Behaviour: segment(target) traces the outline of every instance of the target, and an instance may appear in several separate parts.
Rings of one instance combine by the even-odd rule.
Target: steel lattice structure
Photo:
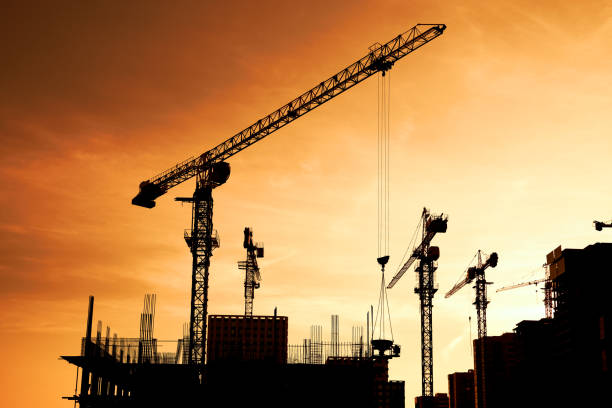
[[[441,215],[434,216],[424,207],[421,217],[422,236],[421,243],[413,249],[409,258],[399,270],[386,288],[391,289],[418,258],[419,263],[415,270],[418,275],[418,285],[413,291],[419,295],[420,304],[421,326],[422,397],[433,397],[433,345],[432,320],[433,298],[436,292],[434,272],[437,268],[436,262],[439,257],[439,248],[429,245],[437,233],[446,233],[448,217]]]
[[[493,282],[486,282],[485,271],[488,267],[496,267],[498,262],[498,255],[495,251],[490,255],[485,263],[482,262],[482,251],[479,250],[476,255],[477,261],[477,266],[473,267],[468,267],[462,279],[454,285],[454,287],[446,293],[445,298],[449,297],[468,284],[475,280],[475,285],[476,297],[473,303],[476,307],[477,315],[477,319],[478,341],[479,347],[477,351],[476,363],[478,368],[478,374],[476,378],[477,402],[477,406],[481,408],[486,406],[486,400],[484,391],[485,387],[485,339],[487,335],[487,324],[486,311],[488,303],[486,289],[487,285]]]
[[[434,273],[436,268],[433,263],[426,260],[421,260],[417,270],[419,278],[418,285],[413,291],[419,295],[420,303],[421,329],[421,345],[422,367],[422,396],[428,397],[434,395],[433,390],[433,337],[432,322],[433,298],[437,290],[434,285]]]
[[[251,229],[247,227],[244,231],[244,243],[243,245],[247,252],[246,260],[237,262],[240,270],[245,270],[245,280],[244,285],[245,289],[244,293],[245,301],[245,316],[252,316],[253,314],[254,291],[260,287],[261,276],[259,267],[257,261],[257,257],[263,257],[263,245],[253,243],[253,233]]]
[[[217,235],[213,229],[212,220],[213,205],[212,192],[212,186],[207,172],[205,177],[198,177],[196,189],[192,198],[177,198],[178,201],[192,202],[192,224],[191,229],[185,232],[185,240],[192,254],[192,284],[189,337],[188,360],[191,364],[199,365],[204,364],[205,356],[206,335],[205,331],[207,314],[210,258],[213,250],[219,246]]]
[[[192,296],[190,330],[190,363],[202,367],[205,362],[206,317],[208,282],[210,259],[215,245],[212,216],[212,189],[224,183],[229,176],[229,166],[225,160],[363,81],[378,72],[389,70],[396,61],[413,52],[442,34],[447,26],[440,24],[419,24],[406,32],[395,37],[385,44],[372,48],[367,55],[342,70],[225,141],[200,155],[186,160],[148,180],[141,183],[139,192],[132,200],[132,204],[153,209],[156,200],[170,189],[196,176],[196,189],[193,198],[180,200],[192,202],[193,208],[192,232],[185,236],[193,257],[192,270]]]
[[[545,316],[547,318],[552,319],[554,314],[554,300],[552,287],[553,285],[551,280],[549,276],[549,272],[547,270],[546,278],[529,281],[502,287],[495,291],[498,292],[527,286],[532,285],[537,285],[544,282],[544,294]]]

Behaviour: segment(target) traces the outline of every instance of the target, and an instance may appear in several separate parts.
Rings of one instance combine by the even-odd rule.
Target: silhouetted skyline
[[[191,260],[181,231],[189,226],[189,207],[172,202],[173,197],[191,195],[192,184],[161,200],[153,213],[129,205],[139,181],[189,156],[205,151],[366,53],[368,44],[385,41],[419,22],[447,23],[445,35],[394,67],[391,74],[390,274],[395,272],[423,206],[449,214],[450,230],[436,242],[442,251],[436,279],[442,292],[452,287],[477,248],[496,250],[503,260],[495,271],[492,288],[541,276],[545,253],[558,245],[577,249],[598,241],[609,241],[611,230],[594,231],[593,219],[610,220],[611,94],[611,10],[595,2],[563,3],[470,2],[459,4],[423,2],[312,2],[300,5],[279,2],[173,5],[146,4],[11,5],[1,13],[5,62],[0,72],[1,201],[0,222],[2,291],[0,313],[1,355],[6,364],[0,375],[4,389],[0,405],[66,407],[59,397],[73,392],[74,371],[56,356],[77,353],[83,330],[83,310],[89,293],[97,296],[96,315],[125,336],[136,336],[143,292],[159,294],[156,329],[161,338],[175,338],[188,318]],[[266,281],[258,291],[254,314],[271,314],[275,306],[291,319],[289,343],[307,337],[310,322],[327,322],[331,312],[342,315],[341,332],[364,320],[370,304],[376,304],[379,270],[376,260],[376,79],[371,79],[231,160],[232,180],[216,192],[214,218],[222,243],[212,259],[209,313],[240,314],[244,307],[244,274],[235,264],[244,257],[243,228],[249,224],[266,243],[266,257],[260,262]],[[446,299],[439,292],[434,299],[434,392],[447,392],[447,374],[472,367],[468,315],[474,315],[471,290]],[[420,392],[419,319],[413,276],[407,276],[389,295],[395,337],[402,346],[402,357],[391,363],[390,376],[406,381],[407,404]],[[512,330],[518,320],[543,318],[542,297],[531,287],[498,294],[489,292],[488,331],[491,336]]]

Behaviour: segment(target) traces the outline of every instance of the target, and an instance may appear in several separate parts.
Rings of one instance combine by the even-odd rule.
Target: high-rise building
[[[612,352],[610,345],[612,314],[612,300],[610,293],[612,286],[612,243],[597,243],[581,249],[562,249],[558,247],[547,255],[546,259],[554,317],[534,321],[520,321],[513,332],[474,341],[474,372],[475,406],[479,408],[570,406],[612,406],[612,397],[608,396],[612,385],[609,357]],[[456,374],[449,376],[450,408],[459,406],[454,400],[459,379]]]
[[[474,397],[475,397],[474,382],[474,370],[468,370],[468,372],[457,372],[448,375],[449,387],[449,408],[474,408],[475,404]]]
[[[547,258],[555,305],[553,324],[553,338],[550,346],[553,362],[551,375],[555,378],[555,388],[559,389],[560,398],[591,398],[595,401],[612,400],[608,395],[612,382],[609,359],[612,351],[610,345],[610,335],[612,327],[612,303],[609,290],[612,286],[612,243],[597,243],[581,249],[564,249],[558,248],[548,254]]]
[[[513,383],[516,377],[521,356],[515,333],[505,333],[500,336],[488,336],[482,339],[474,339],[475,383],[476,408],[502,408],[512,406],[512,396],[518,392]],[[480,364],[481,354],[481,348],[484,343],[484,365]]]

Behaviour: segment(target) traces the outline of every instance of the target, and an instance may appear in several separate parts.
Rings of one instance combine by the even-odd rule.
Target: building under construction
[[[188,363],[188,333],[176,341],[160,341],[153,336],[155,305],[155,295],[147,295],[141,319],[139,338],[125,338],[111,337],[109,327],[103,335],[100,321],[95,336],[92,335],[93,297],[90,297],[86,334],[82,341],[81,353],[76,356],[61,356],[64,360],[77,366],[77,385],[74,395],[63,398],[78,402],[81,407],[102,407],[181,406],[199,400],[203,406],[266,406],[270,407],[303,406],[315,406],[404,407],[404,381],[388,381],[388,358],[374,356],[364,342],[354,343],[323,342],[316,338],[304,344],[302,359],[293,358],[288,364],[288,348],[296,351],[300,346],[288,346],[288,318],[284,316],[211,315],[208,319],[209,332],[206,365],[203,371]]]
[[[474,379],[479,378],[479,370],[484,369],[485,384],[483,389],[478,389],[478,382],[474,381],[458,387],[459,381],[458,372],[449,377],[449,392],[452,406],[469,406],[464,403],[459,405],[455,397],[475,384],[475,402],[471,406],[500,408],[521,406],[532,407],[556,406],[565,407],[572,402],[572,406],[609,406],[612,401],[609,392],[612,382],[609,359],[611,348],[610,335],[611,331],[612,307],[609,291],[612,286],[612,243],[597,243],[582,249],[555,249],[546,257],[547,276],[545,289],[551,288],[551,293],[546,296],[547,307],[552,307],[552,318],[519,322],[513,332],[474,340]],[[477,362],[484,343],[484,365]]]

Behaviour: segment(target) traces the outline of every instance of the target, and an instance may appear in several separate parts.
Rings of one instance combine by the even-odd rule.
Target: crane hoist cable
[[[388,324],[391,337],[391,341],[387,346],[391,347],[393,336],[385,278],[385,267],[389,259],[389,173],[390,115],[390,72],[381,71],[378,76],[377,87],[377,188],[377,225],[378,229],[377,234],[378,254],[377,261],[381,268],[381,283],[375,321],[373,325],[373,334],[378,329],[378,340],[386,340],[387,332],[386,328]]]
[[[379,298],[376,311],[376,314],[373,326],[373,333],[378,335],[378,339],[386,339],[387,331],[385,325],[389,326],[390,341],[394,339],[389,306],[384,272],[384,268],[381,274],[381,284],[379,292]],[[385,314],[385,307],[386,309],[386,317]]]
[[[389,175],[390,153],[390,103],[391,75],[390,71],[381,71],[378,76],[377,97],[377,149],[378,155],[377,159],[378,201],[377,208],[378,222],[378,257],[379,263],[384,267],[380,260],[389,254],[389,241],[390,209],[389,205],[390,191],[390,179]]]
[[[377,225],[378,229],[377,233],[378,255],[377,261],[381,268],[381,282],[375,318],[373,324],[373,336],[372,345],[374,350],[378,352],[374,357],[383,358],[390,358],[399,356],[400,347],[394,344],[394,339],[385,276],[385,267],[389,259],[389,212],[390,180],[389,176],[390,136],[390,93],[391,79],[389,71],[381,71],[378,76],[377,97],[377,178]]]

